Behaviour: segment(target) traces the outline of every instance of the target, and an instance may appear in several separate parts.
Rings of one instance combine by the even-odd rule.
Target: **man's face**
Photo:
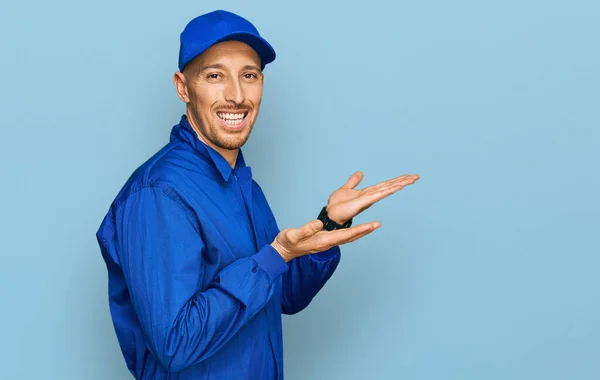
[[[189,118],[192,125],[203,141],[217,150],[235,150],[244,145],[248,138],[258,115],[262,96],[263,80],[263,75],[260,69],[261,63],[259,56],[252,48],[244,43],[236,41],[226,41],[213,46],[187,65],[182,74],[176,73],[175,78],[178,94],[187,104]]]

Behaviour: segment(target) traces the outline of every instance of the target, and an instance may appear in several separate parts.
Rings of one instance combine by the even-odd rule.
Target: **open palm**
[[[380,200],[400,190],[406,186],[414,183],[421,177],[417,174],[411,175],[406,174],[359,190],[356,188],[363,178],[363,172],[355,172],[348,180],[345,184],[331,194],[328,200],[327,211],[329,218],[341,224],[351,219]]]

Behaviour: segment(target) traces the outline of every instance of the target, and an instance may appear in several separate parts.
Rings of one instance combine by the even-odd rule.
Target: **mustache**
[[[248,105],[240,104],[238,105],[232,105],[220,107],[216,109],[216,112],[237,111],[248,111],[252,110],[252,107]]]

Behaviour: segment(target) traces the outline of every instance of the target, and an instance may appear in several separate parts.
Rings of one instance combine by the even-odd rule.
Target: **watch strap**
[[[352,224],[352,219],[349,220],[343,224],[340,224],[333,220],[328,217],[326,206],[324,206],[321,210],[319,214],[317,219],[321,220],[323,223],[323,228],[328,231],[342,229],[350,227]]]

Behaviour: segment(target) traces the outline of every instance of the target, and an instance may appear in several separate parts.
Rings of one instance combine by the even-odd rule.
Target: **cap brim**
[[[276,54],[274,49],[265,39],[258,35],[246,32],[234,32],[220,38],[211,44],[211,46],[217,43],[228,41],[239,41],[247,44],[255,50],[261,59],[261,65],[263,69],[268,64],[274,61],[276,57]]]

